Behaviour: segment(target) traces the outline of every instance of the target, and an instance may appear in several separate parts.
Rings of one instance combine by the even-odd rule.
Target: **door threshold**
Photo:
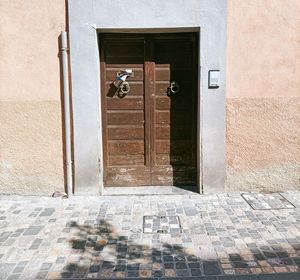
[[[104,187],[104,189],[102,195],[105,196],[115,196],[134,195],[138,196],[159,195],[187,195],[196,194],[195,192],[189,191],[178,187],[172,186],[137,186],[135,187]],[[186,187],[182,187],[185,188],[191,188],[188,186]]]

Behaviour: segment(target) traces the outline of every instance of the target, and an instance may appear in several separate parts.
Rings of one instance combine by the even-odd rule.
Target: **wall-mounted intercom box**
[[[208,81],[208,88],[210,89],[214,89],[219,88],[220,84],[220,70],[209,70]]]

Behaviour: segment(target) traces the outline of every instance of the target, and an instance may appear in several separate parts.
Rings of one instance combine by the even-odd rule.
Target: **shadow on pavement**
[[[61,279],[84,279],[88,278],[101,279],[148,278],[157,279],[162,278],[193,279],[211,279],[209,280],[226,279],[263,279],[281,280],[288,279],[300,279],[300,273],[278,273],[266,274],[262,271],[250,274],[251,270],[260,269],[264,264],[268,267],[284,268],[280,272],[285,272],[284,267],[299,268],[294,270],[299,272],[300,262],[299,254],[292,259],[284,249],[276,245],[269,247],[265,246],[261,248],[254,247],[250,248],[253,255],[253,261],[246,261],[238,254],[230,254],[228,266],[232,266],[232,273],[249,274],[244,276],[225,275],[223,270],[224,264],[222,259],[216,260],[202,260],[192,254],[188,254],[181,244],[176,244],[160,243],[159,234],[152,234],[151,246],[137,244],[136,240],[141,236],[141,232],[131,234],[130,236],[120,235],[116,232],[112,225],[104,220],[97,220],[95,225],[80,225],[75,222],[71,222],[69,226],[74,236],[69,242],[72,247],[72,260],[66,265],[61,273]],[[300,249],[299,244],[295,244],[295,250],[299,253]]]

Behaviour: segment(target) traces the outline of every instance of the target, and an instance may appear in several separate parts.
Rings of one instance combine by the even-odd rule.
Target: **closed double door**
[[[198,38],[196,34],[183,33],[176,34],[101,34],[99,40],[100,44],[101,72],[101,91],[104,168],[104,186],[139,186],[152,185],[197,186],[197,96],[198,58],[197,54]],[[125,71],[133,73],[127,76],[126,81],[120,88],[116,87],[115,79]]]

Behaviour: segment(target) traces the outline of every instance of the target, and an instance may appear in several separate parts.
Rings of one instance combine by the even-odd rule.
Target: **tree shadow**
[[[99,220],[95,226],[87,225],[80,225],[75,222],[69,224],[70,228],[77,232],[75,237],[69,240],[72,250],[72,255],[79,257],[75,261],[70,262],[65,266],[61,274],[62,278],[83,278],[88,277],[106,278],[143,277],[147,278],[152,277],[156,278],[167,277],[178,277],[201,276],[203,272],[207,275],[221,275],[223,272],[217,261],[201,261],[197,256],[187,253],[181,244],[170,244],[159,241],[159,234],[152,234],[152,246],[139,244],[134,241],[141,235],[141,229],[129,236],[120,235],[115,231],[111,224],[103,220]]]
[[[89,224],[81,225],[75,222],[68,223],[70,230],[75,231],[74,238],[69,240],[72,250],[73,261],[70,261],[63,269],[60,276],[64,279],[77,278],[91,278],[104,279],[109,278],[113,279],[141,277],[142,278],[168,278],[173,277],[179,279],[186,277],[201,277],[222,276],[226,270],[222,269],[230,266],[232,274],[248,275],[255,274],[273,274],[283,272],[290,272],[293,267],[295,272],[300,271],[300,246],[299,242],[292,245],[295,252],[293,254],[278,244],[273,244],[259,247],[255,244],[249,244],[250,255],[230,254],[227,255],[228,263],[224,263],[225,258],[206,260],[201,259],[195,255],[190,253],[180,244],[171,244],[164,242],[160,242],[160,234],[150,234],[152,245],[139,244],[135,241],[143,234],[141,230],[136,230],[128,236],[119,234],[110,223],[102,219],[96,221],[94,225]],[[178,233],[176,237],[183,238],[190,238],[185,236],[184,233]],[[287,266],[290,270],[286,270]]]

